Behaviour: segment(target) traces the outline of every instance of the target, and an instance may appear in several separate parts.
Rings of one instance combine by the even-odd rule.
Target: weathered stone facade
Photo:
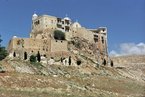
[[[72,40],[71,39],[76,37],[78,38],[82,38],[86,40],[90,43],[95,45],[95,48],[100,54],[103,58],[107,56],[108,56],[107,45],[107,28],[105,27],[101,27],[97,29],[86,29],[86,28],[81,26],[78,22],[72,22],[72,20],[71,19],[67,17],[63,18],[59,18],[54,16],[44,15],[39,16],[35,14],[32,17],[32,28],[30,34],[30,38],[19,38],[15,36],[10,40],[8,47],[9,56],[11,57],[18,57],[22,59],[24,59],[24,54],[26,54],[27,52],[28,57],[33,54],[37,54],[39,50],[41,56],[47,56],[47,58],[60,56],[63,57],[70,56],[70,53],[68,49],[68,42]],[[54,37],[54,32],[55,30],[59,30],[65,33],[65,40],[56,40]],[[14,55],[15,52],[15,56]]]

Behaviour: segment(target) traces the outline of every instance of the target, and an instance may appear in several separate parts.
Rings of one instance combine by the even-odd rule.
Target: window
[[[64,21],[62,21],[62,24],[64,24]]]
[[[65,22],[68,26],[70,24],[69,20],[65,20]]]
[[[69,26],[65,26],[65,31],[68,32],[69,32],[70,29]]]
[[[98,42],[98,35],[94,35],[94,41],[97,42]]]
[[[35,24],[36,25],[40,24],[40,21],[39,20],[35,21],[34,25]]]

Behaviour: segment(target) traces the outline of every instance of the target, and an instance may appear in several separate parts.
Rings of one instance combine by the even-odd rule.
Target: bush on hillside
[[[36,56],[32,55],[30,57],[30,62],[34,62],[35,64],[36,60]]]
[[[81,60],[77,60],[77,65],[80,65],[81,64]]]
[[[1,46],[2,39],[1,38],[1,34],[0,36],[0,60],[3,60],[8,54],[6,49],[4,49],[6,48]]]
[[[65,33],[59,30],[55,30],[54,33],[54,38],[58,40],[65,40]]]

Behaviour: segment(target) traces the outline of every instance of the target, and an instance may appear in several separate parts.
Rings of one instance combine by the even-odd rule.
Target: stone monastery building
[[[70,56],[70,52],[68,48],[68,44],[71,39],[76,37],[78,38],[82,38],[86,40],[90,43],[92,43],[96,45],[96,47],[95,49],[99,51],[103,56],[108,56],[107,45],[107,28],[105,27],[100,27],[96,29],[88,29],[84,27],[81,26],[80,23],[76,22],[73,22],[69,17],[61,18],[53,16],[47,15],[41,15],[33,14],[32,19],[32,24],[31,28],[30,37],[28,38],[21,38],[14,36],[10,41],[8,47],[9,56],[14,57],[18,57],[22,59],[24,59],[24,55],[26,55],[29,57],[33,54],[37,54],[39,50],[39,52],[41,56],[46,56],[47,58],[60,56],[65,57],[66,57]],[[64,33],[65,35],[65,40],[58,40],[54,38],[54,31],[55,31],[58,30]]]

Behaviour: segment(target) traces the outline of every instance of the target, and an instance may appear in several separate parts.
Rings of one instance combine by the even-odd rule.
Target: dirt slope
[[[28,62],[17,60],[12,60],[6,59],[0,62],[0,66],[4,68],[7,71],[4,73],[0,73],[0,97],[144,97],[145,95],[145,81],[143,78],[145,71],[144,58],[141,60],[136,59],[135,63],[131,61],[126,61],[126,63],[124,63],[120,61],[120,63],[115,62],[115,60],[119,60],[119,58],[112,58],[114,61],[114,65],[117,67],[107,67],[101,66],[100,68],[94,67],[88,65],[84,66],[76,66],[78,67],[73,66],[53,65],[47,65],[35,64],[31,64]],[[120,57],[120,60],[124,60],[127,58],[121,59]],[[133,58],[137,58],[139,57],[135,57]]]

